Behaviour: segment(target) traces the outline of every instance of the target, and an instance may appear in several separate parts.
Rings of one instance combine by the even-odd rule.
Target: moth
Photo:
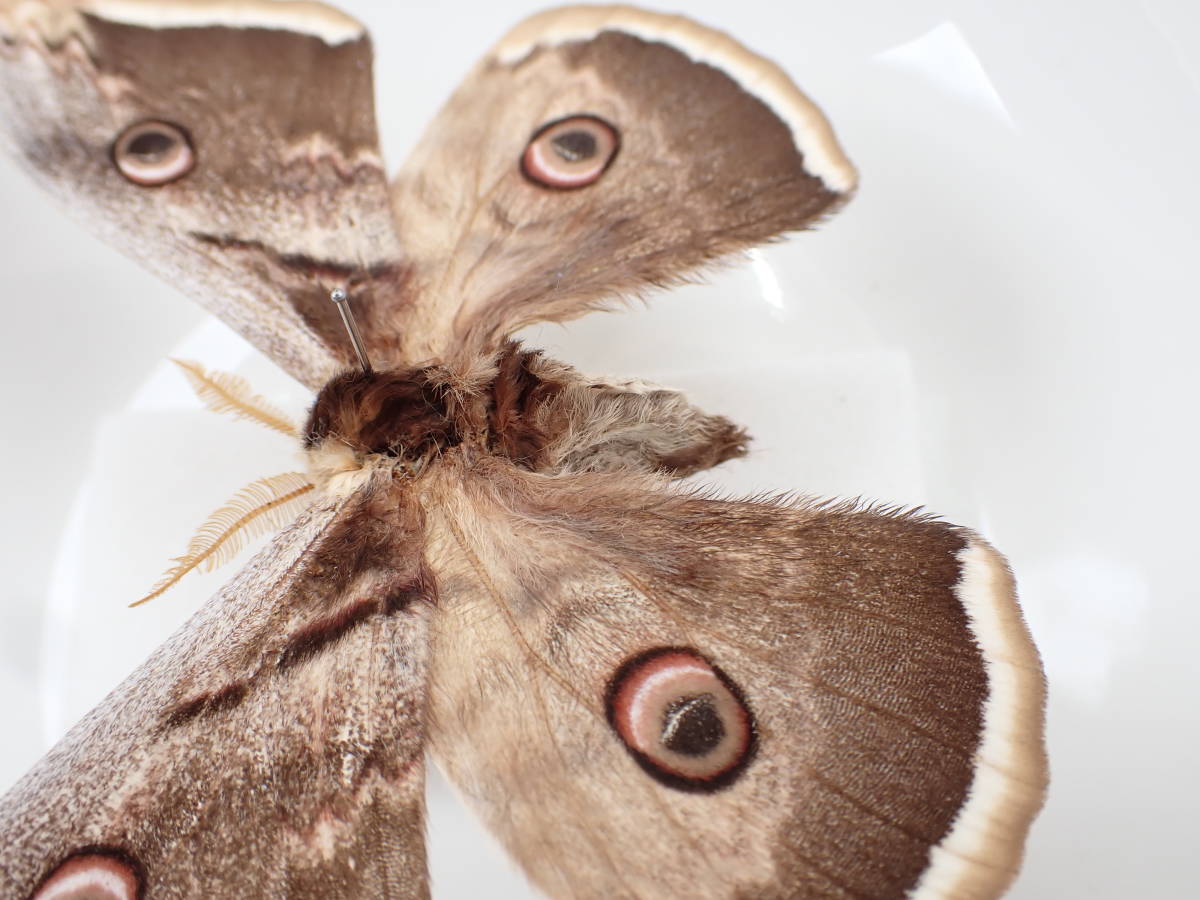
[[[369,37],[354,19],[318,3],[0,0],[0,113],[10,147],[48,188],[119,246],[199,300],[317,394],[300,436],[308,468],[271,497],[300,490],[307,508],[132,676],[90,714],[0,801],[0,875],[3,897],[428,897],[423,830],[424,763],[428,751],[541,890],[559,897],[997,897],[1012,880],[1046,786],[1042,674],[1004,559],[975,533],[926,516],[851,503],[715,498],[679,480],[747,452],[744,430],[662,387],[585,375],[510,338],[528,323],[566,320],[691,276],[708,263],[823,220],[854,193],[857,177],[822,113],[779,69],[722,34],[685,19],[618,6],[567,7],[532,16],[501,39],[451,97],[405,165],[389,181],[377,146]],[[360,343],[348,339],[339,313],[354,308]]]

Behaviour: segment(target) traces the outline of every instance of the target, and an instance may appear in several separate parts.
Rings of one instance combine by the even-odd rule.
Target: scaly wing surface
[[[57,898],[72,885],[86,895],[125,900],[141,897],[424,897],[428,895],[423,834],[426,634],[433,589],[420,562],[421,531],[411,507],[378,486],[342,501],[320,503],[271,543],[247,568],[77,726],[0,801],[0,896]]]

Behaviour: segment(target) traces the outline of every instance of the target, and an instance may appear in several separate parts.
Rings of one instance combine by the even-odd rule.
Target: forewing
[[[685,19],[615,5],[553,9],[521,23],[480,63],[446,105],[394,182],[394,203],[400,229],[422,299],[407,330],[430,356],[464,343],[474,352],[496,345],[499,338],[533,321],[570,319],[623,296],[682,279],[714,259],[810,225],[842,203],[854,189],[857,179],[823,115],[778,66],[753,54],[727,36]],[[549,123],[581,116],[597,117],[615,128],[619,147],[596,181],[574,188],[540,184],[525,154],[532,137]],[[564,144],[565,152],[604,154],[585,137]]]
[[[318,3],[201,3],[190,0],[0,0],[0,133],[18,157],[66,207],[109,240],[217,314],[302,382],[317,388],[353,357],[328,293],[336,286],[351,289],[367,343],[384,360],[396,350],[376,314],[400,298],[404,275],[375,128],[370,41],[357,21]],[[130,127],[146,121],[163,121],[181,129],[192,145],[195,167],[178,179],[155,185],[134,183],[117,169],[118,142]]]
[[[427,615],[432,588],[420,565],[420,526],[410,506],[386,491],[373,490],[340,502],[318,505],[272,542],[240,575],[77,726],[0,801],[0,896],[29,898],[75,877],[106,898],[427,896],[423,828],[423,729]]]
[[[1042,670],[1019,613],[1009,572],[1002,558],[970,532],[924,518],[858,508],[702,499],[607,476],[501,477],[476,485],[434,525],[433,565],[442,588],[441,614],[432,639],[430,741],[435,757],[539,885],[553,896],[574,897],[995,897],[1013,878],[1045,785]]]

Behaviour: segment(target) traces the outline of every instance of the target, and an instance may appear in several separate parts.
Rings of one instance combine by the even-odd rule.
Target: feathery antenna
[[[191,540],[184,555],[175,559],[173,565],[147,595],[128,605],[138,606],[162,594],[194,569],[212,570],[232,559],[247,542],[262,534],[287,524],[313,501],[308,495],[315,487],[303,473],[285,473],[257,481],[245,487],[206,520]]]
[[[171,358],[171,361],[181,368],[199,399],[210,409],[217,412],[230,414],[237,418],[250,419],[291,437],[296,437],[301,429],[284,414],[263,398],[254,394],[248,383],[242,378],[231,373],[207,371],[197,362]]]
[[[337,305],[357,356],[364,373],[372,373],[372,368],[366,353],[362,338],[352,311],[349,305],[348,293],[343,288],[337,288],[331,291],[330,299]]]

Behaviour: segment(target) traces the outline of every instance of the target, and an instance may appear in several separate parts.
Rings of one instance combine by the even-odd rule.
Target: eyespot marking
[[[539,128],[531,138],[522,157],[521,168],[527,178],[543,186],[561,189],[576,189],[596,182],[612,162],[619,150],[620,138],[614,126],[599,117],[584,114],[571,116],[548,123]]]
[[[720,718],[715,697],[710,692],[698,695],[681,697],[670,703],[663,713],[662,744],[670,750],[687,756],[700,757],[712,752],[719,744],[727,732]]]
[[[686,791],[711,792],[731,785],[745,770],[756,750],[756,735],[753,716],[737,685],[722,671],[698,653],[688,648],[663,647],[644,652],[624,662],[609,682],[606,698],[607,720],[632,756],[647,773],[667,786]]]
[[[148,120],[130,126],[115,141],[112,152],[113,163],[127,180],[142,186],[160,186],[183,178],[195,166],[195,155],[190,138],[182,128],[164,121]]]
[[[104,849],[87,849],[68,857],[45,879],[33,895],[32,900],[138,900],[142,895],[142,879],[138,864],[124,852]]]

